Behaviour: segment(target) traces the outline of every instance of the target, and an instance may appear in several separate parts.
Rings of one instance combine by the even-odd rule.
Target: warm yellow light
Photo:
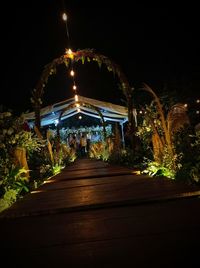
[[[73,90],[76,90],[77,89],[76,85],[73,85]]]
[[[80,104],[78,103],[77,102],[76,107],[80,107]]]
[[[62,17],[64,21],[67,21],[67,17],[66,13],[63,13]]]
[[[43,190],[34,190],[36,191],[31,191],[31,194],[40,193],[45,191]]]
[[[200,100],[198,98],[196,102],[199,103],[200,103]]]
[[[78,95],[75,95],[75,100],[77,103],[78,99]]]
[[[72,50],[69,48],[70,49],[66,49],[65,55],[66,53],[69,59],[70,57],[73,61],[74,58],[74,55]]]
[[[71,76],[75,76],[73,75],[75,74],[73,70],[71,70],[70,73]]]
[[[141,175],[141,171],[139,170],[135,170],[137,171],[132,171],[132,174]]]
[[[199,114],[200,112],[198,109],[196,112],[196,114]]]
[[[50,183],[52,183],[56,181],[54,180],[46,180],[48,181],[44,181],[43,184]]]
[[[71,49],[69,48],[67,51],[68,54],[72,54],[73,53]]]
[[[80,114],[80,110],[81,111],[79,107],[77,110]]]
[[[184,104],[184,107],[187,108],[188,106],[188,104]]]

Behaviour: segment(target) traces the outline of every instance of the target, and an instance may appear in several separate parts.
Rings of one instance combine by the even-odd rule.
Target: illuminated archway
[[[135,124],[133,112],[133,88],[131,88],[128,81],[126,77],[119,66],[107,57],[101,54],[95,52],[91,49],[82,49],[84,50],[79,50],[75,52],[65,54],[60,57],[55,59],[50,63],[46,65],[42,73],[41,77],[32,93],[31,103],[32,101],[35,114],[35,124],[39,130],[41,123],[40,115],[40,111],[42,103],[42,98],[44,93],[44,89],[48,81],[49,76],[56,73],[57,66],[61,64],[65,64],[67,68],[71,62],[76,62],[80,61],[84,64],[85,61],[93,61],[97,62],[100,67],[103,64],[105,64],[108,70],[113,72],[113,74],[118,76],[121,86],[123,93],[126,98],[128,109],[128,119],[131,132],[133,133],[135,128]]]

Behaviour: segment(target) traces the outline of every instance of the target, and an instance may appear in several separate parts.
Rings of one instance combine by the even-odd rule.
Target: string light
[[[66,25],[66,29],[68,40],[68,49],[66,49],[65,53],[67,54],[68,58],[70,58],[72,61],[71,60],[72,68],[70,72],[70,75],[73,79],[73,90],[75,94],[74,96],[75,102],[76,104],[75,104],[77,108],[78,108],[77,111],[80,112],[80,108],[77,107],[80,107],[80,104],[76,102],[78,102],[78,99],[77,88],[74,77],[75,75],[75,73],[73,69],[73,63],[74,55],[73,51],[69,48],[70,46],[70,38],[68,28],[68,23],[67,25],[68,18],[66,13],[64,12],[62,16],[63,20],[64,20]]]
[[[65,13],[63,13],[62,17],[64,21],[67,21],[67,14]]]
[[[72,77],[75,75],[75,72],[72,70],[71,69],[70,74]]]
[[[68,50],[67,48],[65,54],[67,54],[69,58],[73,60],[74,59],[74,55],[73,51],[69,48]]]
[[[76,93],[75,98],[75,102],[78,102],[78,95]]]

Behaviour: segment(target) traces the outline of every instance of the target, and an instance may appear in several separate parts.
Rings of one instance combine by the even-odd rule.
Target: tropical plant
[[[182,130],[185,126],[189,124],[189,119],[186,113],[186,110],[183,104],[177,104],[172,106],[168,111],[164,110],[160,100],[156,93],[147,85],[145,83],[142,89],[148,92],[153,96],[152,104],[143,109],[144,118],[143,124],[143,128],[139,127],[138,135],[140,136],[143,141],[146,139],[144,132],[144,125],[147,131],[151,137],[151,141],[153,152],[154,160],[153,158],[152,164],[148,163],[145,170],[151,174],[158,174],[157,169],[160,169],[162,174],[168,174],[169,177],[174,178],[176,173],[179,169],[180,165],[179,161],[181,152],[175,150],[175,145],[174,136],[177,131]],[[152,172],[152,168],[157,171],[152,173]]]
[[[175,138],[175,147],[177,152],[181,154],[180,162],[180,167],[176,174],[176,179],[179,180],[184,180],[188,182],[199,183],[200,183],[200,133],[195,133],[193,127],[189,127],[176,133]]]

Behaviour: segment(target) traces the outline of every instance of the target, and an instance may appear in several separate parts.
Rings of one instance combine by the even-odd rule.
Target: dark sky
[[[19,1],[15,3],[10,2],[2,6],[0,23],[1,35],[1,78],[0,82],[1,92],[1,98],[0,103],[16,111],[32,110],[30,102],[31,92],[40,78],[44,66],[55,58],[60,57],[68,46],[68,41],[65,24],[61,17],[63,10],[68,14],[68,26],[70,37],[70,44],[72,49],[94,48],[97,52],[105,55],[121,66],[131,85],[136,88],[140,88],[143,82],[147,83],[159,94],[165,87],[169,92],[176,90],[180,98],[195,98],[199,96],[200,80],[200,44],[198,8],[184,5],[178,7],[170,6],[150,7],[145,5],[127,4],[123,1],[118,6],[108,7],[104,4],[97,6],[97,4],[81,6],[81,1],[43,1]],[[113,77],[103,66],[101,70],[93,63],[79,64],[75,66],[78,93],[83,96],[120,103],[121,94],[118,85],[118,79]],[[51,77],[45,91],[44,104],[50,104],[73,96],[71,88],[72,82],[67,69],[60,65],[56,76]]]

